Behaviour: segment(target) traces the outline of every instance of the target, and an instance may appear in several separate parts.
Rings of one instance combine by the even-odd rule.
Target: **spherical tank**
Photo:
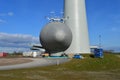
[[[48,52],[52,53],[55,53],[64,51],[70,46],[72,39],[72,33],[68,26],[63,23],[59,22],[51,22],[47,24],[42,30],[40,34],[40,41],[44,49],[45,48]]]

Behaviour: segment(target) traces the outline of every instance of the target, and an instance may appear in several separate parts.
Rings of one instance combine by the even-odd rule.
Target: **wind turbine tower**
[[[83,54],[90,53],[89,39],[88,32],[87,22],[86,13],[85,0],[64,0],[64,12],[65,24],[71,29],[73,38],[72,39],[71,45],[69,47],[65,52],[66,53],[72,53],[74,54],[79,53]]]
[[[90,48],[89,44],[88,31],[86,15],[85,0],[64,0],[64,18],[50,18],[50,22],[46,24],[44,28],[42,30],[40,34],[40,41],[42,45],[43,48],[49,53],[50,53],[51,56],[61,56],[61,54],[79,54],[77,53],[83,54],[90,53]]]

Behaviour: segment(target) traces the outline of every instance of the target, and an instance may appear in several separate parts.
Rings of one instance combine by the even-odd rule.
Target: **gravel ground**
[[[25,63],[32,62],[33,60],[25,58],[0,58],[0,66],[12,65]]]
[[[120,58],[120,55],[117,56]]]
[[[26,59],[24,60],[28,59],[28,62],[27,63],[23,62],[23,63],[17,64],[6,65],[0,66],[0,70],[4,70],[17,69],[26,68],[37,67],[42,66],[55,65],[55,64],[58,65],[61,63],[69,61],[69,59],[65,58],[60,59],[62,58],[51,59],[53,58],[48,59],[50,58],[27,58],[25,59],[26,58],[21,58],[20,60],[24,59],[23,60]],[[13,58],[14,59],[10,61],[12,61],[16,60]],[[19,59],[18,58],[18,61],[21,62],[23,61],[19,61]],[[6,58],[6,60],[7,60],[7,59]],[[3,64],[3,63],[2,62],[2,64]]]

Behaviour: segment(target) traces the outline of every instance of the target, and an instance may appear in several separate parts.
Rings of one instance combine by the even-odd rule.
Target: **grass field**
[[[0,71],[0,80],[120,80],[120,59],[119,55],[109,54],[105,54],[104,58],[102,59],[96,58],[92,58],[88,56],[90,55],[85,55],[85,59],[81,60],[77,59],[73,59],[69,62],[63,64],[51,66],[44,67],[40,67],[27,69],[11,70],[4,71]]]

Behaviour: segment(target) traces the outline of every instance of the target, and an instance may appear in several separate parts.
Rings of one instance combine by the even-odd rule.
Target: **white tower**
[[[88,34],[88,29],[87,25],[86,12],[85,4],[85,0],[63,0],[65,1],[64,4],[64,10],[65,24],[67,24],[70,28],[71,29],[73,38],[72,37],[72,42],[70,46],[65,52],[66,53],[72,53],[74,54],[79,53],[83,54],[90,53],[89,39]]]

